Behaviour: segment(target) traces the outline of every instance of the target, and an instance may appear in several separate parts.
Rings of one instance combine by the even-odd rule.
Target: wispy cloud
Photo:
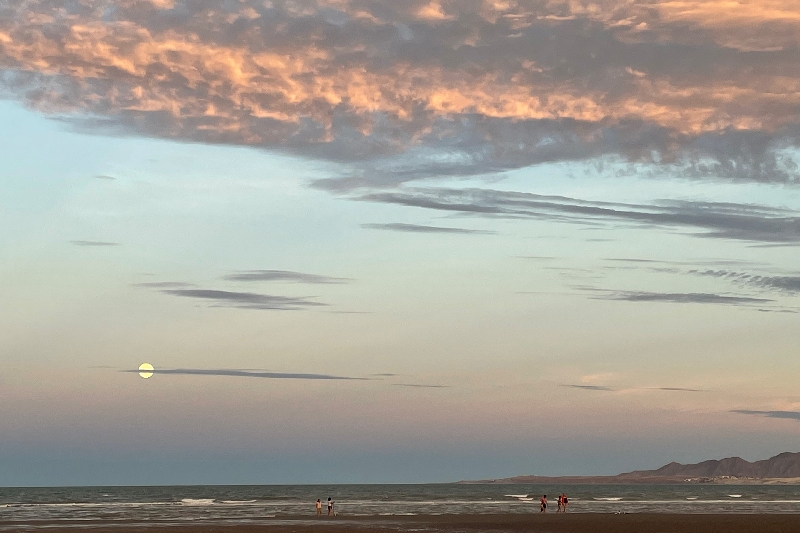
[[[697,237],[732,239],[759,242],[800,242],[800,213],[758,204],[739,204],[697,201],[665,201],[649,204],[618,203],[590,201],[566,197],[487,189],[419,188],[404,188],[393,191],[372,192],[356,196],[357,200],[391,204],[479,216],[525,218],[573,223],[590,223],[603,224],[625,222],[641,227],[659,227],[677,230],[687,230]]]
[[[332,277],[286,270],[249,270],[245,271],[240,271],[224,276],[223,279],[231,281],[254,282],[269,282],[274,281],[307,284],[342,284],[353,280],[346,278]]]
[[[152,371],[154,374],[177,375],[212,376],[235,377],[241,377],[267,379],[321,380],[343,380],[366,381],[370,378],[341,376],[324,374],[273,372],[228,369],[202,369],[178,368],[176,369],[156,369]],[[133,373],[138,373],[141,371],[137,370],[123,370],[120,372]]]
[[[679,387],[650,387],[649,390],[656,390],[668,392],[708,392],[703,389],[699,389]]]
[[[567,388],[571,388],[585,390],[593,391],[610,392],[617,391],[618,389],[606,386],[598,385],[576,384],[560,384],[559,386]]]
[[[109,181],[116,180],[116,178],[112,176],[106,175],[94,175],[93,178],[101,180],[105,180]]]
[[[247,292],[240,292],[206,289],[162,289],[161,293],[184,298],[200,299],[214,304],[218,306],[244,309],[267,310],[298,310],[328,305],[314,301],[306,297],[290,297]]]
[[[678,387],[641,387],[617,388],[601,385],[579,384],[560,384],[561,387],[571,388],[591,391],[606,392],[616,392],[644,390],[671,392],[708,392],[702,389]]]
[[[265,2],[261,0],[231,2],[151,0],[89,0],[65,5],[59,0],[0,3],[0,91],[35,108],[91,130],[273,148],[351,164],[352,175],[327,187],[392,184],[415,179],[494,172],[546,162],[608,158],[657,166],[690,177],[794,183],[799,170],[788,149],[800,145],[800,109],[797,5],[789,0],[740,0],[734,10],[725,0],[560,2],[422,2],[411,0]]]
[[[394,386],[412,388],[450,388],[446,385],[439,385],[419,384],[401,383],[391,384]]]
[[[706,293],[665,293],[638,291],[608,291],[605,295],[591,297],[597,299],[634,302],[659,302],[680,303],[703,304],[744,305],[761,304],[768,303],[774,301],[769,299],[740,296],[734,296]]]
[[[132,285],[136,287],[158,289],[174,289],[194,286],[194,284],[185,282],[165,281],[158,282],[146,282],[136,283]]]
[[[368,223],[366,224],[361,224],[361,228],[369,229],[384,230],[401,232],[418,233],[456,234],[494,234],[497,232],[486,230],[481,230],[447,227],[399,223],[385,223],[381,224],[375,223]]]
[[[71,240],[70,243],[77,246],[94,247],[102,247],[119,246],[119,243],[115,242],[103,241],[79,240]]]
[[[701,276],[719,278],[761,289],[768,291],[794,295],[800,293],[800,275],[775,275],[748,273],[744,272],[719,269],[714,270],[710,269],[705,270],[693,269],[687,273]]]
[[[800,412],[792,411],[782,411],[778,410],[770,411],[746,410],[732,410],[733,413],[749,415],[766,417],[768,418],[785,419],[800,421]]]

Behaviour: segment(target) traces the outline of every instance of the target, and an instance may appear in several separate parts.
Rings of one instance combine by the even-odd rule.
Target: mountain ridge
[[[489,480],[476,481],[464,483],[545,483],[551,482],[570,483],[700,483],[741,482],[790,482],[800,484],[800,452],[784,452],[767,459],[750,462],[738,457],[730,457],[718,460],[709,460],[691,464],[672,462],[654,470],[640,470],[623,473],[613,476],[541,476],[531,475]]]

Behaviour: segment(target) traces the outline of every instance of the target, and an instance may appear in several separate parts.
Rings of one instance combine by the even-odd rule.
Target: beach
[[[800,531],[800,514],[761,515],[757,514],[695,514],[691,515],[656,513],[630,514],[569,513],[565,514],[548,513],[544,515],[532,514],[383,516],[339,517],[287,516],[246,524],[205,523],[201,521],[178,525],[161,523],[157,520],[148,523],[112,524],[89,526],[78,523],[61,523],[52,527],[39,524],[37,528],[45,526],[49,533],[72,533],[76,531],[90,531],[94,533],[247,533],[316,533],[323,531],[334,533],[353,531],[361,533],[414,532],[478,533],[488,532],[599,533],[762,533],[792,533]],[[0,523],[0,531],[34,531],[29,525]]]

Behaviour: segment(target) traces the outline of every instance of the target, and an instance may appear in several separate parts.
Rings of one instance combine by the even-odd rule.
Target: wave
[[[530,495],[526,494],[505,494],[507,495],[503,495],[507,497],[520,498],[526,498]]]
[[[212,505],[216,502],[213,498],[209,499],[199,499],[185,498],[181,500],[181,504],[189,506],[205,506]]]
[[[740,498],[743,496],[740,494],[729,494],[728,496],[732,498]]]
[[[621,501],[623,497],[595,497],[594,500],[601,501]]]
[[[258,501],[254,499],[251,500],[222,500],[221,503],[224,504],[234,505],[239,504],[246,504],[255,503]]]

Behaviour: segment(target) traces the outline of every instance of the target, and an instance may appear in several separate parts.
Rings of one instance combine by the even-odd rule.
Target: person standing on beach
[[[321,501],[319,498],[316,502],[316,515],[318,516],[322,514],[322,506]]]
[[[334,504],[333,500],[329,497],[327,501],[327,512],[328,516],[331,516],[333,513],[333,508]]]
[[[545,494],[540,500],[540,513],[544,513],[546,512],[547,504],[547,495]]]
[[[562,509],[562,502],[563,494],[561,495],[559,495],[557,499],[557,513],[560,513]]]
[[[566,513],[566,511],[568,503],[568,498],[566,494],[564,493],[562,496],[562,507],[563,511],[562,512]]]

